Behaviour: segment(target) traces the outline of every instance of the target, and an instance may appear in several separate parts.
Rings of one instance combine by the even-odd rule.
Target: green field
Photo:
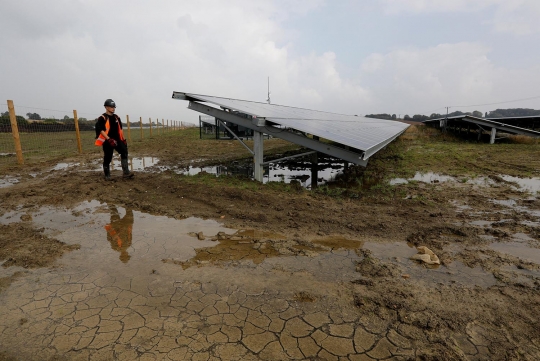
[[[21,145],[25,164],[29,164],[77,155],[78,153],[76,134],[73,130],[73,132],[42,132],[20,133]],[[17,160],[13,137],[11,133],[0,133],[0,167],[17,165]],[[102,149],[94,145],[95,137],[95,131],[85,131],[81,132],[82,153],[99,153]],[[143,128],[142,133],[142,139],[140,128],[131,128],[131,142],[138,142],[150,138],[150,128]],[[159,135],[155,128],[152,131],[152,138],[163,136],[164,132],[160,129]],[[125,129],[125,136],[128,137],[128,133]]]

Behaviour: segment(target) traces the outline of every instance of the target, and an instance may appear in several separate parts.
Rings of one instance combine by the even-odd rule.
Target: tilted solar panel
[[[235,110],[259,118],[263,118],[268,121],[282,126],[330,140],[340,144],[364,151],[364,159],[368,158],[402,133],[410,125],[395,121],[340,114],[272,104],[188,93],[174,92],[173,98],[192,100],[210,103],[225,108]]]

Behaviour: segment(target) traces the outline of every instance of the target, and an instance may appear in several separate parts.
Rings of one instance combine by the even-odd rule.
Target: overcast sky
[[[105,98],[115,99],[119,116],[130,115],[131,119],[154,117],[196,122],[199,114],[186,109],[188,102],[171,99],[172,91],[179,91],[265,102],[267,95],[267,76],[270,80],[272,103],[349,114],[394,113],[403,115],[445,113],[444,107],[465,111],[523,107],[540,109],[540,0],[282,0],[268,1],[246,0],[171,0],[138,1],[134,0],[0,0],[0,111],[6,111],[5,100],[14,100],[18,115],[30,112],[61,117],[76,108],[80,116],[94,119],[102,112]],[[512,103],[481,105],[525,98],[536,98]]]

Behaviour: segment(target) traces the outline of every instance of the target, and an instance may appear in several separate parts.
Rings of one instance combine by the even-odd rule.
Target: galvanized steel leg
[[[318,153],[314,153],[311,157],[311,189],[313,189],[317,188],[318,184]]]
[[[492,130],[491,131],[490,144],[494,144],[496,135],[496,131],[497,131],[495,127],[494,127],[490,129]]]
[[[263,180],[263,150],[264,152],[263,143],[263,132],[254,131],[253,137],[254,143],[254,179],[260,182],[264,181]]]

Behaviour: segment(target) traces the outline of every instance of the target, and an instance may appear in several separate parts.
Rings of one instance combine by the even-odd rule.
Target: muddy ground
[[[225,226],[245,232],[233,235],[213,234],[215,246],[201,247],[189,261],[163,257],[162,262],[190,274],[218,270],[235,275],[229,282],[237,288],[263,287],[259,299],[262,311],[273,291],[297,306],[310,330],[289,345],[282,331],[272,331],[277,343],[268,342],[259,348],[250,344],[248,332],[229,344],[243,348],[232,357],[208,338],[207,348],[188,348],[181,358],[174,358],[171,351],[137,350],[137,358],[155,351],[151,359],[199,359],[422,360],[540,360],[540,197],[502,176],[540,177],[538,145],[514,141],[494,145],[466,141],[415,127],[375,157],[365,169],[352,167],[334,183],[309,191],[298,183],[262,185],[246,178],[217,177],[207,174],[186,177],[169,168],[223,163],[242,157],[242,148],[233,141],[199,141],[192,130],[166,136],[159,141],[132,144],[130,155],[159,157],[159,166],[137,173],[134,180],[122,180],[119,169],[113,172],[114,181],[106,182],[94,162],[100,154],[91,154],[61,161],[81,165],[50,171],[57,161],[3,169],[5,173],[21,180],[17,184],[0,189],[0,216],[5,220],[0,226],[0,261],[5,269],[18,266],[17,271],[0,279],[0,301],[14,306],[14,291],[39,269],[47,268],[50,275],[60,271],[63,255],[79,252],[82,242],[61,242],[33,220],[34,214],[44,207],[72,210],[85,201],[95,201],[147,214],[181,220],[193,217],[220,222]],[[354,261],[352,279],[325,279],[324,288],[315,282],[310,287],[302,269],[291,273],[279,283],[262,286],[250,276],[249,267],[261,267],[271,259],[312,257],[347,249]],[[0,342],[0,360],[48,359],[123,359],[117,344],[100,347],[56,347],[54,337],[36,345],[30,336],[27,347],[47,353],[34,352],[30,358],[20,358],[17,352],[22,346]],[[441,265],[430,266],[409,259],[403,252],[425,245],[439,257]],[[0,340],[12,340],[32,320],[31,315],[22,315],[19,326],[0,324]],[[437,172],[432,181],[413,181],[392,185],[387,182],[394,178],[410,179],[416,172]],[[264,144],[270,153],[281,154],[294,151],[294,146],[272,139]],[[325,321],[309,323],[309,308],[317,311]],[[450,181],[438,181],[437,174],[452,176]],[[305,335],[313,344],[312,350],[302,341]],[[135,346],[126,342],[125,355]],[[340,318],[331,313],[338,306]],[[111,354],[99,353],[111,346]],[[177,332],[176,346],[183,332]],[[259,277],[275,277],[263,272]]]

